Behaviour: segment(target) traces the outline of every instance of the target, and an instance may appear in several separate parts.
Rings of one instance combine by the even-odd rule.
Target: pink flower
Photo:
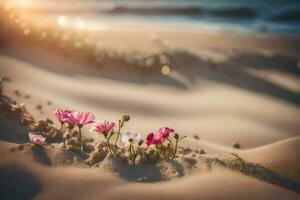
[[[147,136],[146,141],[146,145],[149,146],[153,144],[160,144],[162,145],[167,138],[168,138],[170,134],[174,132],[174,130],[166,127],[162,127],[164,128],[160,128],[155,134],[153,133],[149,133]]]
[[[67,118],[67,122],[73,125],[75,125],[82,126],[90,123],[94,123],[95,121],[95,116],[90,112],[70,112],[72,113],[68,114]]]
[[[91,130],[92,131],[102,134],[106,134],[114,130],[115,126],[116,126],[114,122],[104,121],[100,121],[95,123],[94,123]]]
[[[154,133],[149,133],[147,136],[146,141],[145,141],[147,146],[149,146],[153,144],[154,144],[154,139],[153,141],[154,135]]]
[[[163,136],[159,134],[149,133],[147,136],[146,141],[146,145],[149,146],[153,144],[164,144],[162,143],[166,140],[162,137]]]
[[[173,129],[166,127],[162,127],[164,128],[160,128],[156,133],[156,135],[159,135],[165,139],[167,139],[171,133],[174,133],[174,129]]]
[[[67,109],[56,109],[54,112],[55,118],[61,123],[67,122],[69,114],[70,114],[74,111]]]
[[[47,139],[43,137],[43,136],[35,134],[36,133],[30,132],[28,134],[30,142],[34,143],[32,144],[41,145],[39,146],[45,145],[45,140]]]

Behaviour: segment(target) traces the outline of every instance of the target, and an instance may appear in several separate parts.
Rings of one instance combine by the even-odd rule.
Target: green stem
[[[121,122],[119,119],[118,129],[117,138],[116,139],[114,147],[115,145],[115,149],[117,147],[117,143],[120,135],[121,127]]]
[[[173,154],[173,158],[174,160],[176,155],[178,143],[178,139],[176,139],[175,148]]]
[[[168,141],[172,148],[173,148],[173,146],[172,142],[168,137],[167,139]]]
[[[60,130],[62,133],[62,137],[63,143],[65,146],[65,140],[64,135],[62,129],[63,131],[64,122],[61,122]]]
[[[136,164],[136,160],[138,153],[137,155],[138,149],[137,149],[135,152],[133,147],[133,149],[134,155],[133,162],[134,166]],[[136,147],[138,148],[140,147]]]
[[[130,156],[130,160],[132,160],[132,145],[130,143],[129,150]]]
[[[113,134],[113,133],[112,131],[108,138],[108,142],[110,142],[110,140]]]
[[[129,150],[130,152],[130,157],[133,164],[134,166],[135,164],[135,157],[136,159],[134,149],[132,145],[130,144]]]
[[[107,134],[104,135],[107,141],[108,148],[111,155],[113,155],[112,151],[110,147],[110,139],[112,135],[111,133],[107,138]]]
[[[80,145],[82,151],[83,151],[83,147],[82,138],[82,132],[81,131],[82,125],[78,125],[79,133],[79,138],[78,138]]]
[[[64,124],[64,122],[61,122],[60,130],[62,131]]]

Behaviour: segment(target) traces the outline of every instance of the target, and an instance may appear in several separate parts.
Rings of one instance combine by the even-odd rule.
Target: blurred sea
[[[225,31],[248,31],[266,33],[272,33],[293,35],[300,36],[300,0],[108,0],[77,0],[49,1],[39,1],[33,6],[49,16],[58,14],[71,15],[79,15],[87,21],[90,28],[95,29],[101,29],[110,26],[120,26],[124,28],[128,28],[132,27],[136,28],[149,25],[172,26],[179,29],[184,29],[187,27],[211,29]]]

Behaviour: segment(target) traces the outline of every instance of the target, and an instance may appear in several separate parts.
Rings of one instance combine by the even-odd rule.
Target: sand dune
[[[73,65],[75,71],[71,70],[71,74],[67,74],[63,71],[57,72],[58,68],[51,71],[47,68],[43,68],[43,55],[48,56],[46,52],[40,54],[40,67],[35,66],[18,59],[7,56],[1,56],[1,72],[13,79],[12,83],[8,85],[8,92],[13,96],[13,90],[17,89],[34,97],[30,100],[17,97],[19,101],[26,103],[33,112],[39,117],[51,117],[51,110],[58,106],[68,107],[72,104],[72,108],[82,110],[92,110],[100,118],[115,120],[124,113],[131,115],[135,122],[129,124],[129,130],[133,127],[144,134],[155,128],[166,125],[174,127],[177,131],[189,135],[198,134],[201,139],[229,146],[238,141],[245,148],[250,148],[266,144],[297,135],[300,128],[297,118],[300,113],[300,109],[292,103],[288,103],[275,96],[269,95],[213,80],[208,78],[222,72],[205,67],[205,71],[196,66],[191,68],[209,77],[196,77],[192,84],[187,84],[187,89],[183,90],[173,85],[173,79],[181,79],[177,76],[177,68],[171,74],[172,79],[159,75],[153,75],[142,77],[136,75],[115,75],[115,78],[121,76],[122,80],[111,79],[105,76],[80,73],[77,64]],[[71,65],[67,65],[52,55],[52,60],[59,66],[68,66],[68,69],[73,69]],[[42,114],[34,108],[41,103],[44,109]],[[54,102],[52,106],[45,105],[48,100]],[[246,84],[256,85],[255,80]],[[228,74],[228,76],[233,79],[235,75]],[[245,78],[239,81],[247,81]]]
[[[210,199],[237,199],[241,198],[246,199],[298,199],[300,195],[293,192],[268,183],[268,181],[275,181],[279,178],[272,180],[271,175],[266,174],[266,176],[258,177],[266,172],[260,170],[260,174],[257,177],[252,174],[245,175],[243,170],[248,167],[243,167],[241,171],[229,164],[228,166],[224,165],[214,164],[210,170],[199,173],[176,180],[156,183],[134,183],[126,181],[116,174],[108,174],[101,168],[82,169],[73,167],[63,168],[55,167],[57,168],[43,167],[33,163],[29,163],[25,156],[29,153],[20,157],[18,162],[8,159],[2,160],[0,166],[1,174],[6,174],[1,179],[5,184],[2,195],[16,199],[28,198],[33,196],[37,199],[100,199],[139,199],[143,198],[148,199],[197,199],[201,198]],[[275,144],[276,148],[271,147],[275,145],[261,146],[260,149],[269,149],[274,154],[279,154],[286,149],[286,144],[291,142],[299,146],[299,140],[294,138],[281,142],[282,144]],[[264,154],[258,150],[249,150],[252,156],[259,157],[263,160],[268,160],[268,154]],[[298,167],[299,157],[294,160],[286,163],[288,166],[284,171]],[[223,160],[226,164],[234,162],[226,156],[217,159]],[[22,189],[17,193],[11,192],[16,184]],[[275,158],[271,161],[275,163],[281,163],[280,158]],[[293,152],[288,152],[293,155],[298,152],[296,148]],[[204,162],[198,162],[199,167],[203,167]],[[253,173],[256,173],[256,168],[253,168]],[[289,187],[289,185],[281,185],[284,187]],[[53,155],[48,154],[53,160]],[[242,153],[243,156],[248,153]],[[299,184],[297,189],[299,193]],[[200,159],[205,159],[205,156]],[[279,185],[285,182],[280,182]]]
[[[16,199],[21,199],[24,197],[31,197],[37,194],[34,199],[97,199],[101,198],[106,199],[174,199],[197,199],[201,198],[210,199],[234,199],[238,196],[244,199],[298,199],[299,195],[269,184],[258,181],[252,178],[247,177],[231,172],[222,170],[179,180],[170,182],[155,184],[140,184],[128,183],[102,173],[95,169],[83,170],[85,169],[54,169],[30,167],[22,165],[22,167],[10,164],[0,166],[2,172],[7,172],[6,179],[1,179],[1,181],[6,181],[10,178],[23,177],[28,179],[18,179],[20,187],[24,188],[23,192],[19,193],[7,193]],[[9,190],[12,185],[6,185],[5,189]],[[25,186],[33,186],[30,191]]]
[[[242,152],[242,157],[247,160],[251,162],[258,163],[266,167],[275,171],[281,175],[286,177],[293,178],[300,184],[300,170],[299,165],[300,160],[299,153],[299,146],[300,138],[298,137],[291,138],[271,144],[253,149]]]
[[[39,147],[29,143],[27,138],[28,128],[6,117],[6,113],[0,113],[0,171],[2,188],[0,198],[7,199],[161,199],[299,199],[300,186],[299,149],[300,142],[299,135],[300,98],[299,71],[296,67],[298,46],[291,47],[295,39],[239,37],[239,41],[233,36],[224,36],[187,33],[159,33],[161,38],[168,38],[168,42],[179,48],[189,46],[188,50],[174,53],[174,65],[169,76],[158,74],[143,75],[133,74],[125,74],[117,68],[109,69],[96,69],[91,66],[75,63],[62,57],[39,48],[14,46],[1,49],[0,62],[0,74],[11,78],[11,83],[5,84],[4,92],[19,103],[23,103],[36,119],[54,118],[52,112],[56,107],[67,107],[78,110],[94,112],[98,119],[106,119],[116,121],[123,114],[129,114],[132,119],[125,129],[135,129],[144,135],[162,126],[170,126],[180,133],[189,137],[180,145],[182,150],[189,148],[177,161],[162,160],[155,166],[144,166],[139,170],[133,167],[123,166],[116,160],[108,158],[90,167],[84,163],[84,156],[61,148],[60,143],[51,146]],[[123,46],[127,46],[128,38],[135,38],[136,42],[127,51],[139,50],[147,53],[147,47],[154,51],[157,46],[154,42],[138,44],[150,34],[106,32],[102,33],[104,43],[109,43],[120,34],[124,36]],[[152,183],[138,183],[138,178],[144,175]],[[85,129],[84,136],[98,138]],[[117,39],[111,47],[123,50],[118,44]],[[240,143],[240,149],[232,147],[234,143]],[[202,149],[206,154],[194,153]],[[19,192],[14,192],[17,184]]]

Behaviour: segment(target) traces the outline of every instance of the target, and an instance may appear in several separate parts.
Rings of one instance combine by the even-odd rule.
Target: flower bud
[[[142,139],[138,142],[138,146],[141,146],[142,145],[144,141]]]
[[[123,123],[124,122],[128,122],[130,120],[130,116],[128,115],[123,115],[122,118]]]
[[[179,139],[179,135],[180,134],[176,133],[175,132],[174,137],[177,141]]]

